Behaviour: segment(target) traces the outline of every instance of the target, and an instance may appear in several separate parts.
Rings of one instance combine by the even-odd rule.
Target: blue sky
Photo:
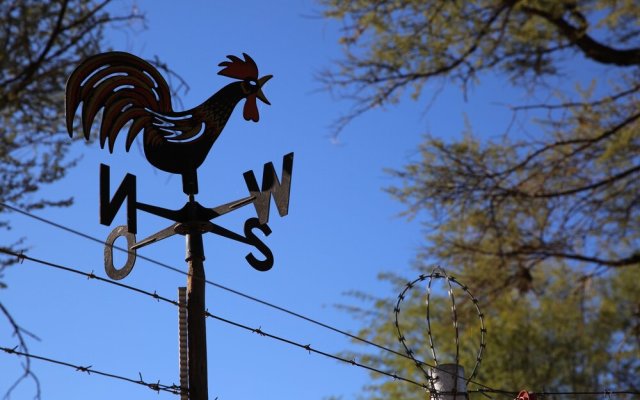
[[[493,80],[475,90],[466,104],[458,87],[446,87],[427,113],[424,100],[371,111],[347,126],[335,144],[328,126],[352,106],[323,92],[315,76],[341,55],[338,23],[319,18],[321,7],[312,1],[289,1],[181,2],[137,0],[134,4],[147,15],[147,29],[108,32],[107,40],[115,48],[147,58],[158,56],[190,84],[190,91],[181,98],[185,109],[199,104],[230,81],[217,75],[218,65],[229,54],[250,53],[263,73],[275,75],[263,90],[273,105],[259,104],[260,123],[245,122],[238,107],[199,172],[200,190],[197,200],[205,206],[216,206],[247,195],[242,173],[253,169],[260,179],[263,164],[272,160],[279,172],[284,154],[295,152],[289,215],[281,219],[272,207],[270,226],[273,233],[265,240],[275,255],[275,267],[266,273],[253,270],[243,258],[251,249],[219,237],[205,236],[206,278],[345,330],[357,330],[360,323],[332,306],[354,301],[344,293],[355,289],[391,297],[397,295],[375,279],[378,273],[395,269],[413,280],[411,265],[422,240],[420,223],[397,217],[404,208],[381,190],[395,183],[383,169],[398,168],[415,158],[421,135],[429,131],[453,138],[464,128],[464,112],[473,124],[502,134],[508,123],[504,108],[494,103],[505,100],[500,81]],[[31,352],[116,374],[170,384],[178,381],[177,311],[174,307],[119,288],[27,262],[6,271],[7,290],[2,291],[2,300],[22,325],[43,339],[29,342]],[[355,400],[370,379],[368,372],[214,321],[208,321],[209,397],[222,399],[248,398],[312,400],[334,395]],[[145,161],[138,144],[127,154],[120,138],[112,156],[96,144],[74,144],[72,155],[83,159],[64,179],[35,195],[56,198],[75,197],[75,204],[70,208],[45,210],[37,214],[102,239],[125,220],[123,208],[110,228],[98,222],[98,174],[100,162],[110,166],[113,186],[128,172],[138,176],[138,201],[176,209],[185,203],[179,177],[155,170]],[[209,286],[206,305],[211,313],[332,353],[350,348],[349,341],[341,336]],[[19,215],[9,215],[14,229],[0,232],[1,243],[25,236],[30,247],[28,255],[105,276],[102,246]],[[35,361],[32,368],[41,380],[44,399],[177,398],[169,393],[156,394],[146,388]],[[140,260],[124,283],[173,298],[187,278]],[[185,270],[183,237],[178,236],[140,250],[141,254]],[[18,358],[0,354],[0,390],[10,385],[20,373]],[[237,233],[254,211],[248,207],[215,221]],[[140,213],[138,240],[169,225],[166,221]],[[31,398],[34,388],[28,380],[15,391],[13,399]],[[0,324],[0,346],[16,344],[6,323]],[[111,8],[125,13],[132,6],[130,1],[118,1]]]

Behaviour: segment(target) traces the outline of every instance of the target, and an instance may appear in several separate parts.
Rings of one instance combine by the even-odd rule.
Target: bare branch
[[[9,322],[13,330],[13,336],[17,337],[18,343],[17,349],[28,354],[28,347],[26,343],[25,336],[26,335],[34,339],[39,340],[39,338],[23,328],[18,324],[4,305],[0,301],[0,310]],[[33,372],[31,368],[31,360],[27,357],[23,364],[23,371],[21,376],[9,387],[4,396],[4,400],[9,400],[13,391],[26,379],[30,379],[34,382],[36,389],[35,399],[40,400],[41,398],[41,388],[39,380]]]

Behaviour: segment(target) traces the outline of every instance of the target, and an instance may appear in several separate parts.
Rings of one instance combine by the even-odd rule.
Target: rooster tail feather
[[[123,108],[129,105],[129,99],[125,99],[111,98],[105,102],[103,110],[102,119],[100,126],[99,138],[101,147],[103,148],[107,138],[111,136],[110,131],[114,125],[114,121],[123,110]],[[110,139],[109,147],[111,153],[113,148]],[[91,111],[97,111],[95,105]],[[86,120],[83,115],[83,124]],[[100,104],[97,102],[92,102],[95,104]],[[85,107],[86,111],[89,107]]]
[[[145,119],[137,119],[130,125],[126,140],[126,151],[128,152],[134,140],[137,135],[145,126],[149,122]]]
[[[67,81],[66,94],[66,121],[68,133],[72,136],[74,115],[82,102],[82,130],[85,138],[89,139],[91,128],[98,113],[103,110],[100,128],[100,144],[102,148],[109,137],[109,148],[112,152],[115,140],[120,130],[131,120],[133,129],[129,129],[126,148],[129,150],[131,143],[137,134],[146,126],[150,124],[151,118],[149,111],[160,113],[171,113],[172,109],[169,87],[162,75],[149,63],[133,55],[122,52],[108,52],[89,57],[74,70]]]
[[[143,126],[150,122],[147,111],[140,108],[130,108],[125,111],[120,110],[115,112],[107,113],[105,110],[105,115],[103,123],[100,130],[100,134],[101,142],[105,140],[102,138],[108,135],[110,152],[113,152],[113,149],[117,135],[124,126],[131,121],[143,123]],[[129,148],[127,145],[127,152]],[[112,109],[117,110],[117,108]]]

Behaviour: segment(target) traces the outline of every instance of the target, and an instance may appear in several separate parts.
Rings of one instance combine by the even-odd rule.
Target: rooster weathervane
[[[197,170],[204,161],[238,103],[244,100],[243,116],[246,121],[259,122],[257,100],[270,104],[263,92],[263,87],[272,75],[259,76],[257,64],[249,55],[243,53],[243,59],[232,55],[218,65],[223,68],[217,74],[235,79],[198,106],[185,111],[175,111],[172,106],[169,86],[157,69],[147,61],[126,52],[107,52],[87,58],[70,74],[66,89],[66,122],[69,135],[73,136],[75,114],[81,105],[81,126],[84,136],[88,141],[96,117],[102,111],[99,133],[100,146],[113,152],[116,140],[127,127],[125,145],[127,152],[141,131],[145,158],[157,169],[182,176],[183,192],[189,196],[189,202],[179,210],[171,210],[139,202],[136,197],[136,176],[127,174],[113,196],[110,196],[109,166],[100,164],[100,223],[110,225],[120,207],[127,199],[127,225],[115,228],[109,236],[105,250],[105,269],[112,279],[121,279],[129,274],[135,261],[135,251],[139,248],[176,234],[199,233],[214,233],[253,246],[263,254],[263,261],[248,253],[246,258],[250,265],[264,272],[273,266],[273,256],[270,250],[252,231],[258,229],[268,236],[271,231],[267,224],[272,194],[280,216],[287,216],[293,159],[293,152],[284,156],[281,180],[277,175],[271,162],[264,165],[262,184],[260,188],[252,170],[245,172],[244,177],[249,193],[247,197],[213,208],[204,207],[194,200],[198,191]],[[214,218],[249,204],[254,205],[259,218],[250,218],[245,223],[243,236],[211,222]],[[144,211],[174,221],[173,225],[138,242],[134,239],[137,232],[136,210]],[[113,243],[120,236],[127,237],[129,256],[124,266],[118,269],[113,266]]]

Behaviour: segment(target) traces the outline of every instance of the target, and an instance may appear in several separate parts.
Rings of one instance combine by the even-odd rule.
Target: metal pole
[[[204,255],[202,233],[196,228],[191,227],[186,237],[186,260],[188,264],[187,293],[188,352],[189,396],[189,400],[208,400],[207,365],[206,330],[205,299],[205,288]]]
[[[455,364],[439,364],[436,368],[432,368],[432,376],[434,381],[433,385],[436,393],[431,393],[430,398],[432,400],[463,400],[468,399],[464,374],[464,369],[461,365]]]

